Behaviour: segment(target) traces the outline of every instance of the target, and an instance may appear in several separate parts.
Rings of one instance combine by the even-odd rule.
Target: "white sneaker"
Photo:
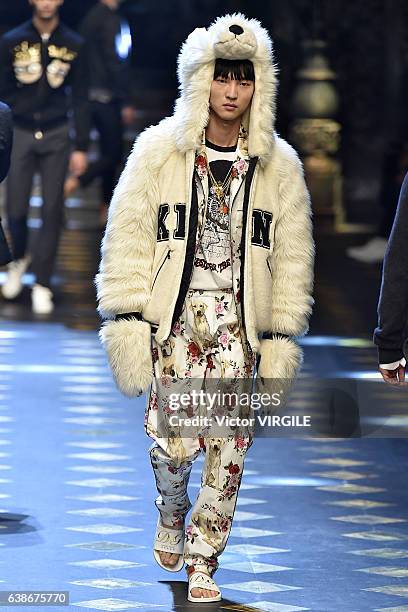
[[[378,236],[372,238],[365,244],[359,247],[351,247],[347,249],[347,255],[356,260],[366,263],[377,263],[383,261],[387,246],[387,239]]]
[[[35,284],[32,290],[31,298],[32,300],[32,309],[35,314],[49,314],[54,310],[54,305],[52,299],[52,293],[50,289],[39,284]]]
[[[21,292],[23,287],[22,278],[30,263],[31,259],[29,256],[13,261],[8,264],[7,278],[1,288],[1,292],[4,298],[9,299],[15,299]]]

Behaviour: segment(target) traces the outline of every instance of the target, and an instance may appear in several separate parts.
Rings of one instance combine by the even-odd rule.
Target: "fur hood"
[[[197,28],[188,37],[182,47],[178,60],[178,72],[180,95],[176,102],[174,113],[176,146],[180,152],[199,148],[202,134],[209,120],[209,101],[211,84],[213,79],[216,58],[231,59],[248,59],[253,63],[255,74],[255,89],[251,104],[242,120],[249,134],[248,149],[250,157],[259,157],[261,164],[266,163],[271,155],[275,137],[274,131],[277,84],[277,70],[273,60],[272,42],[268,33],[256,19],[247,19],[243,14],[238,13],[217,18],[209,28]]]

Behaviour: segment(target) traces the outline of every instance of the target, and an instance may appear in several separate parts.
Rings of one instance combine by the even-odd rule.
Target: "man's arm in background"
[[[404,357],[403,348],[408,319],[408,175],[407,173],[401,188],[396,215],[384,260],[382,282],[378,310],[378,325],[374,332],[374,342],[378,348],[378,359],[380,364],[387,364],[399,361]]]

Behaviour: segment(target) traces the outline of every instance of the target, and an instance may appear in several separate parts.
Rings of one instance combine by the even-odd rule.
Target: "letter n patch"
[[[252,234],[251,243],[254,245],[269,249],[270,247],[269,233],[272,220],[272,213],[258,209],[254,209],[252,217]]]

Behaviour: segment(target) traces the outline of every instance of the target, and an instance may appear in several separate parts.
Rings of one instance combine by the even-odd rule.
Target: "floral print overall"
[[[184,438],[182,428],[176,436],[164,437],[158,424],[159,409],[166,411],[169,395],[177,380],[203,384],[208,379],[227,379],[227,384],[232,386],[237,379],[252,378],[255,358],[249,348],[240,323],[239,304],[236,304],[232,290],[188,290],[182,314],[175,323],[168,339],[161,347],[152,338],[152,348],[154,376],[145,416],[145,431],[154,441],[149,451],[159,496],[155,501],[164,524],[183,527],[188,510],[192,508],[190,521],[185,527],[184,559],[187,567],[205,564],[211,574],[217,569],[219,556],[225,548],[230,532],[242,475],[245,455],[253,440],[251,429],[234,431],[231,435],[216,438],[202,436],[199,426],[194,436],[191,427]],[[193,507],[188,496],[187,487],[193,463],[203,450],[205,457],[199,493]]]

